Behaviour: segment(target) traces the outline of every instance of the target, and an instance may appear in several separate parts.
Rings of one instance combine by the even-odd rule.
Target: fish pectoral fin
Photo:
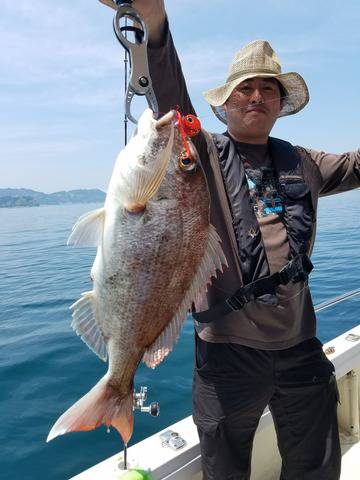
[[[168,169],[169,163],[172,153],[174,141],[174,127],[172,124],[169,139],[165,147],[158,156],[155,162],[151,166],[141,163],[141,160],[131,161],[124,158],[123,166],[121,172],[121,180],[117,189],[113,193],[116,198],[121,201],[126,210],[133,213],[140,213],[145,207],[147,203],[157,192],[163,180]],[[129,151],[124,151],[119,154],[129,155],[131,151],[131,146],[129,141]]]
[[[79,218],[73,227],[72,232],[67,241],[67,245],[82,246],[98,246],[101,244],[104,227],[105,213],[104,207],[97,209],[86,213]]]
[[[131,389],[125,396],[120,394],[109,384],[107,375],[105,375],[90,391],[67,410],[56,422],[49,433],[47,440],[48,442],[60,435],[73,431],[88,431],[96,428],[102,424],[107,426],[112,425],[118,430],[126,444],[130,439],[133,431],[133,394]]]
[[[107,361],[107,352],[106,343],[103,335],[96,320],[96,300],[93,291],[82,293],[82,297],[69,308],[73,311],[72,316],[73,319],[71,325],[74,330],[94,353],[100,357],[103,361]]]
[[[209,225],[209,230],[203,256],[192,282],[172,320],[165,328],[150,347],[146,351],[142,359],[148,367],[154,368],[163,361],[163,360],[172,350],[179,337],[180,331],[193,302],[196,306],[200,305],[203,297],[207,290],[207,286],[211,283],[211,277],[216,277],[218,271],[223,272],[223,266],[227,266],[227,262],[221,246],[221,240],[214,226]]]

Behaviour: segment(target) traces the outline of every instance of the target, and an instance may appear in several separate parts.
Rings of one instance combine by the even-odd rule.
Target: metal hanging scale
[[[149,70],[147,53],[148,33],[146,25],[141,15],[132,6],[131,0],[124,1],[122,0],[99,0],[103,3],[116,10],[113,23],[114,32],[118,40],[129,54],[130,58],[130,77],[127,85],[125,97],[125,112],[128,119],[136,125],[137,121],[131,113],[131,105],[134,95],[145,96],[148,104],[155,114],[159,113],[158,105],[153,88]],[[124,19],[130,19],[134,24],[122,26],[120,22]],[[134,37],[134,42],[130,41],[125,33],[132,32]]]

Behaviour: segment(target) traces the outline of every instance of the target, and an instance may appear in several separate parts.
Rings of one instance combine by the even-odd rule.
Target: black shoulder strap
[[[235,233],[240,259],[242,275],[244,284],[250,283],[256,279],[269,275],[269,267],[258,222],[251,202],[247,180],[243,163],[240,157],[236,143],[230,138],[228,134],[223,135],[213,135],[214,142],[219,154],[219,162],[229,206],[232,217],[233,228]]]
[[[232,312],[239,311],[244,305],[261,297],[274,290],[278,285],[285,285],[291,282],[296,283],[300,281],[306,281],[313,268],[312,262],[306,254],[299,254],[291,260],[288,263],[282,270],[266,277],[261,278],[244,286],[239,289],[230,297],[207,310],[202,312],[193,312],[192,314],[196,321],[200,323],[209,323],[226,315]]]

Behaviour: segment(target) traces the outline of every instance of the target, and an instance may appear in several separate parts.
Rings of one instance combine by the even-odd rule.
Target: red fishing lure
[[[176,114],[178,123],[178,127],[182,137],[183,141],[184,149],[183,158],[189,158],[191,154],[188,139],[188,137],[192,137],[196,135],[200,132],[201,128],[201,124],[199,119],[194,115],[190,114],[182,116],[178,108],[176,108],[177,112]]]

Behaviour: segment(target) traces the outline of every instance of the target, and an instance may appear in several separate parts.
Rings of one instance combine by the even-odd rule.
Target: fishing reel
[[[136,389],[134,389],[133,394],[133,411],[138,410],[143,413],[147,413],[156,418],[160,413],[160,407],[158,402],[152,402],[149,406],[145,406],[144,404],[147,398],[147,392],[148,388],[145,386],[141,386],[139,392],[136,392]],[[127,470],[128,466],[127,457],[127,452],[128,448],[127,443],[124,443],[123,459],[118,465],[118,470]]]
[[[145,386],[141,386],[138,393],[134,388],[134,394],[133,409],[134,411],[138,410],[142,413],[147,413],[154,417],[159,416],[160,412],[160,407],[158,402],[152,402],[149,406],[145,406],[144,404],[147,398],[147,391],[149,389]]]

